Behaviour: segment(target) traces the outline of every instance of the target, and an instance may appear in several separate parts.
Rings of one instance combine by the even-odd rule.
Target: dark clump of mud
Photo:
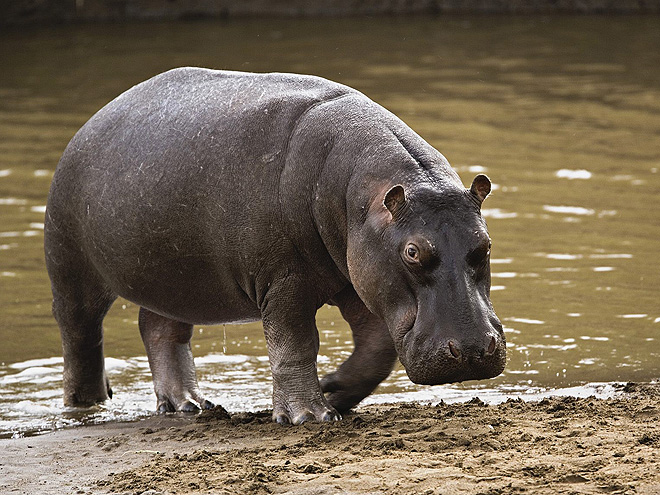
[[[250,412],[242,412],[231,415],[221,406],[217,406],[210,410],[204,411],[196,418],[196,422],[201,423],[208,423],[220,420],[226,420],[234,425],[254,423],[258,424],[269,423],[272,421],[272,414],[270,411]]]
[[[212,421],[225,420],[230,419],[230,415],[226,409],[219,405],[217,405],[211,409],[202,411],[196,419],[197,422],[201,423],[214,422]]]
[[[497,405],[488,405],[476,398],[464,404],[425,406],[408,404],[363,408],[334,424],[309,423],[296,427],[284,427],[270,423],[270,412],[229,414],[220,407],[203,413],[193,422],[148,433],[159,453],[140,466],[98,480],[97,487],[116,493],[304,494],[339,493],[431,494],[586,493],[660,493],[660,388],[657,384],[643,385],[627,384],[618,397],[606,400],[570,397],[545,399],[531,404],[516,399]],[[154,434],[161,442],[153,442]]]

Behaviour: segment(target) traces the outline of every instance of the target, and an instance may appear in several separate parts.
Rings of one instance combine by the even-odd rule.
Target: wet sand
[[[536,402],[511,401],[497,405],[487,405],[477,399],[461,404],[426,406],[404,404],[364,407],[335,424],[307,424],[297,427],[283,427],[270,423],[269,412],[226,415],[220,407],[197,416],[155,416],[138,422],[109,424],[72,428],[34,437],[0,441],[0,493],[78,494],[105,493],[130,494],[307,494],[455,494],[562,493],[579,494],[612,493],[660,494],[660,384],[642,385],[627,384],[614,399],[551,398]]]

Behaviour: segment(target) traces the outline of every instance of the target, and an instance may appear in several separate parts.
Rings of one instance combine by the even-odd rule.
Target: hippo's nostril
[[[452,356],[458,359],[460,356],[461,355],[459,350],[456,346],[452,341],[449,341],[448,346]]]
[[[494,336],[491,336],[490,342],[487,350],[487,354],[491,355],[495,352],[497,344],[496,340]]]

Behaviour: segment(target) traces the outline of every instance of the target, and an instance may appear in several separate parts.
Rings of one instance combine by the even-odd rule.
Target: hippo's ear
[[[390,212],[394,219],[401,210],[405,204],[406,199],[404,190],[403,186],[399,185],[395,185],[385,195],[383,203]]]
[[[491,191],[491,182],[487,176],[483,174],[478,174],[474,179],[470,189],[471,193],[478,199],[479,203],[482,203]]]

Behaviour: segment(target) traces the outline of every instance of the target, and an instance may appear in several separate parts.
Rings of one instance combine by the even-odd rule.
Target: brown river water
[[[120,299],[106,319],[106,363],[116,398],[90,412],[64,409],[61,398],[61,356],[58,330],[50,312],[50,290],[43,259],[43,217],[50,180],[62,151],[77,129],[100,107],[131,86],[169,68],[187,65],[262,72],[277,71],[315,74],[353,86],[394,112],[446,156],[468,186],[476,173],[487,172],[495,186],[483,209],[493,241],[493,304],[505,327],[508,344],[508,365],[503,375],[487,381],[435,387],[413,385],[400,366],[367,402],[459,400],[477,395],[493,402],[509,397],[537,398],[549,394],[608,395],[616,382],[660,379],[660,171],[660,17],[521,17],[387,18],[333,20],[258,20],[68,26],[0,31],[0,436],[18,436],[86,421],[129,419],[152,413],[155,403],[147,362],[137,328],[137,307]],[[270,405],[270,376],[261,324],[196,327],[193,343],[201,386],[229,410],[256,410]],[[335,309],[324,307],[317,316],[321,336],[320,375],[334,369],[353,349],[349,330]]]

